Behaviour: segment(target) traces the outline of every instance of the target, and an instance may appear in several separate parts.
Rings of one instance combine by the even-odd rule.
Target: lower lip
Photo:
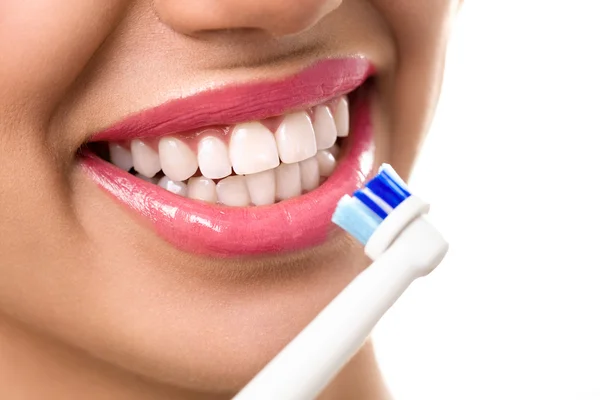
[[[165,240],[181,250],[198,254],[220,257],[228,257],[271,254],[295,251],[323,244],[336,228],[330,221],[338,201],[344,194],[351,193],[362,185],[372,170],[374,147],[372,136],[369,102],[367,96],[360,96],[352,107],[351,132],[345,157],[341,159],[335,171],[319,188],[304,195],[269,206],[253,207],[228,207],[196,201],[173,194],[157,186],[141,180],[88,152],[81,157],[81,167],[97,184],[124,205],[151,222],[159,235]]]

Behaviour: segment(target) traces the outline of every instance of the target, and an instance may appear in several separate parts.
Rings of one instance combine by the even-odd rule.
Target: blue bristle
[[[382,219],[365,206],[361,201],[353,197],[345,196],[339,201],[332,218],[333,222],[349,233],[364,245],[365,245],[377,227],[381,224]]]
[[[410,191],[408,187],[404,181],[390,165],[383,163],[378,172],[379,173],[385,172],[390,178],[404,190],[408,193],[410,193]]]
[[[390,180],[381,174],[379,174],[368,183],[367,183],[366,187],[368,188],[376,195],[393,208],[397,207],[405,198],[403,194],[396,189],[396,185],[390,182]]]
[[[381,218],[384,219],[388,215],[386,211],[384,210],[378,205],[368,196],[361,191],[360,190],[355,192],[353,196],[361,201],[367,207]]]
[[[396,208],[407,198],[412,195],[403,181],[389,164],[383,164],[374,178],[366,184],[367,189],[362,189],[355,192],[353,197],[345,196],[340,200],[332,218],[333,222],[345,230],[365,245],[379,225],[392,209]]]
[[[392,168],[388,164],[384,164],[378,173],[386,177],[396,188],[399,192],[403,194],[405,198],[409,197],[411,195],[409,190],[404,182]]]

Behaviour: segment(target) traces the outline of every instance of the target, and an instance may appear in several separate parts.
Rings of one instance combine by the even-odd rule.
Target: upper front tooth
[[[168,191],[182,196],[186,196],[187,192],[187,185],[183,182],[175,181],[171,179],[167,176],[163,176],[158,182],[158,185]]]
[[[286,115],[276,132],[275,136],[279,153],[279,157],[283,163],[293,163],[305,160],[315,155],[317,150],[315,134],[310,118],[306,112],[297,112]]]
[[[229,157],[227,146],[223,141],[216,137],[212,136],[206,136],[198,143],[198,162],[202,175],[211,179],[219,179],[231,175],[232,169]]]
[[[116,143],[109,143],[109,147],[110,159],[112,163],[118,167],[123,170],[128,171],[133,167],[133,159],[130,151],[126,148]]]
[[[334,118],[337,129],[337,136],[342,137],[348,136],[349,130],[349,117],[348,100],[344,95],[339,101],[335,109]]]
[[[161,166],[158,153],[150,146],[144,142],[138,139],[134,139],[131,143],[131,150],[134,169],[139,173],[149,178],[153,178],[155,174],[161,170]]]
[[[183,181],[194,175],[198,168],[197,160],[195,155],[191,149],[184,143],[180,140],[172,137],[164,137],[159,142],[159,156],[162,169],[165,175],[175,181]]]
[[[326,149],[332,146],[336,142],[337,136],[337,130],[335,122],[330,110],[328,107],[322,105],[315,108],[314,121],[313,125],[316,139],[317,150],[321,150]]]
[[[277,150],[277,146],[273,135],[265,126],[258,122],[241,123],[235,127],[232,133],[229,145],[229,155],[234,171],[238,174],[242,175],[260,172],[277,167],[279,164],[279,158]]]
[[[244,176],[238,176],[231,176],[221,180],[219,182],[216,186],[216,190],[219,201],[224,204],[230,206],[248,206],[250,203],[250,197],[246,185]]]

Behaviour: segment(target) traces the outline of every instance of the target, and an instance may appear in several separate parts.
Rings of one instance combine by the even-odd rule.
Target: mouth
[[[338,230],[329,221],[340,197],[359,188],[371,172],[374,148],[370,121],[369,96],[372,67],[368,60],[358,57],[321,61],[291,77],[273,81],[221,87],[186,98],[174,100],[132,116],[106,130],[93,135],[80,152],[80,164],[84,172],[115,199],[151,224],[162,238],[183,251],[221,257],[270,254],[295,251],[322,244]]]

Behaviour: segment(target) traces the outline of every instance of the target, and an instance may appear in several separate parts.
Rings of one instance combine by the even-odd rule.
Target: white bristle
[[[379,172],[384,171],[393,179],[397,182],[396,183],[404,189],[410,192],[406,183],[391,166],[391,165],[385,163],[379,168]]]

